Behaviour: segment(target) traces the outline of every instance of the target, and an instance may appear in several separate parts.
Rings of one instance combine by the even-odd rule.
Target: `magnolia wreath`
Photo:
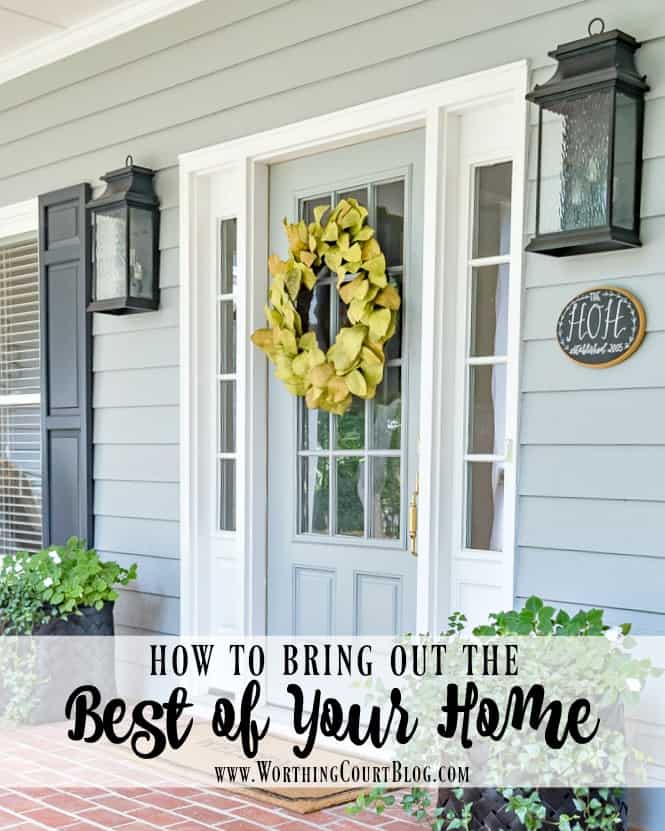
[[[387,281],[385,258],[372,228],[366,223],[368,210],[352,198],[340,200],[331,211],[329,204],[315,207],[313,222],[284,223],[290,256],[285,261],[273,252],[268,261],[270,274],[269,301],[265,311],[269,327],[256,330],[252,336],[253,343],[266,354],[276,368],[276,374],[290,393],[305,398],[308,408],[325,410],[340,416],[350,408],[353,396],[363,399],[372,399],[382,379],[385,361],[384,344],[395,332],[397,314],[401,301],[398,289]],[[305,331],[298,309],[298,299],[303,287],[311,293],[324,266],[337,275],[336,291],[344,304],[350,325],[342,327],[327,352],[322,351],[314,331]]]

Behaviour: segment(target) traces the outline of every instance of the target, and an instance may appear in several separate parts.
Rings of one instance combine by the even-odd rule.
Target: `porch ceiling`
[[[41,0],[0,0],[0,84],[72,54],[195,4],[201,0],[113,0],[61,0],[47,4]]]

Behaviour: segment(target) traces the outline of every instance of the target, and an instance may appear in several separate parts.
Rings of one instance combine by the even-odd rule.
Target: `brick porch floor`
[[[388,809],[382,817],[366,812],[352,818],[346,815],[344,805],[306,815],[294,814],[284,809],[274,808],[234,793],[230,794],[220,789],[180,788],[159,789],[127,788],[112,790],[91,787],[66,790],[55,788],[0,789],[0,831],[15,829],[26,831],[62,829],[69,831],[98,831],[102,829],[119,829],[123,831],[150,831],[167,828],[171,831],[199,831],[222,828],[226,831],[260,831],[264,829],[284,831],[307,831],[324,827],[329,831],[374,831],[379,828],[388,831],[416,831],[416,824],[405,820],[399,807]]]
[[[48,829],[66,829],[70,831],[98,831],[103,828],[124,831],[150,831],[156,829],[175,831],[199,831],[222,828],[226,831],[312,831],[315,827],[333,831],[419,831],[418,825],[407,820],[398,805],[388,809],[380,818],[370,811],[351,817],[339,806],[304,815],[261,803],[237,791],[229,792],[220,787],[162,785],[149,771],[138,768],[130,753],[112,753],[101,743],[83,748],[68,741],[62,724],[29,728],[5,729],[0,732],[0,831]],[[76,769],[77,780],[70,779]],[[107,787],[97,786],[102,780]]]

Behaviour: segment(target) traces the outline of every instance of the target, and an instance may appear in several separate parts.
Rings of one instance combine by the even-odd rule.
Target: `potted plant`
[[[5,556],[0,569],[0,631],[8,635],[113,635],[113,605],[118,596],[115,586],[126,585],[136,578],[136,564],[127,569],[112,561],[102,561],[94,549],[88,549],[84,540],[72,537],[62,546],[51,546],[36,553],[21,552]]]
[[[624,831],[627,827],[627,808],[622,790],[609,788],[441,788],[435,791],[415,786],[401,798],[401,808],[411,817],[426,824],[434,831],[593,831]],[[580,611],[573,615],[546,605],[539,597],[530,597],[522,609],[489,614],[489,624],[473,628],[473,635],[479,637],[607,637],[614,641],[627,636],[631,628],[629,623],[612,630],[604,623],[602,609]],[[360,796],[347,810],[352,814],[372,808],[379,814],[395,803],[395,798],[382,786]],[[648,675],[658,674],[648,662],[634,660],[626,656],[627,665],[636,677],[635,682],[641,685]],[[457,611],[449,619],[449,628],[445,636],[461,636],[466,627],[466,617]]]
[[[20,552],[5,556],[0,567],[0,632],[7,637],[0,639],[0,720],[14,724],[27,722],[38,723],[58,721],[64,719],[64,703],[71,689],[79,683],[93,683],[107,696],[115,692],[115,663],[113,638],[101,637],[81,644],[76,640],[40,637],[45,636],[110,636],[114,635],[113,608],[118,595],[115,586],[126,585],[136,577],[136,564],[127,569],[114,562],[101,560],[95,550],[88,548],[84,540],[71,537],[64,546],[53,546],[35,553]]]

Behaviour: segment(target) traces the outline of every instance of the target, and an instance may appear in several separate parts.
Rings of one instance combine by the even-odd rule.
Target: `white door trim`
[[[514,200],[511,281],[517,286],[518,320],[522,269],[523,196],[525,189],[527,62],[521,61],[219,144],[180,156],[181,408],[181,630],[183,634],[264,634],[266,616],[266,358],[249,343],[250,332],[262,324],[266,290],[268,164],[418,127],[426,130],[420,433],[420,493],[418,593],[419,597],[418,631],[440,631],[450,604],[452,564],[432,555],[448,544],[449,530],[441,527],[438,501],[445,473],[442,462],[444,432],[440,417],[443,334],[436,322],[442,320],[443,276],[450,264],[445,255],[450,210],[455,208],[447,193],[448,167],[453,164],[454,131],[447,129],[453,114],[499,100],[509,102],[515,113],[512,144]],[[223,214],[238,218],[237,374],[238,380],[237,415],[238,432],[237,531],[216,534],[215,555],[223,565],[225,580],[212,594],[210,548],[200,521],[201,460],[209,448],[201,446],[199,431],[202,410],[210,405],[211,392],[199,371],[208,288],[215,272],[210,267],[210,250],[202,251],[203,239],[209,247],[209,199],[212,180],[223,195]],[[508,602],[513,602],[514,546],[504,552],[492,579]],[[517,434],[517,388],[510,391],[508,422],[513,443]],[[513,379],[519,378],[519,331],[511,332]],[[224,607],[223,621],[210,631],[213,602]],[[507,484],[515,489],[514,474]]]

